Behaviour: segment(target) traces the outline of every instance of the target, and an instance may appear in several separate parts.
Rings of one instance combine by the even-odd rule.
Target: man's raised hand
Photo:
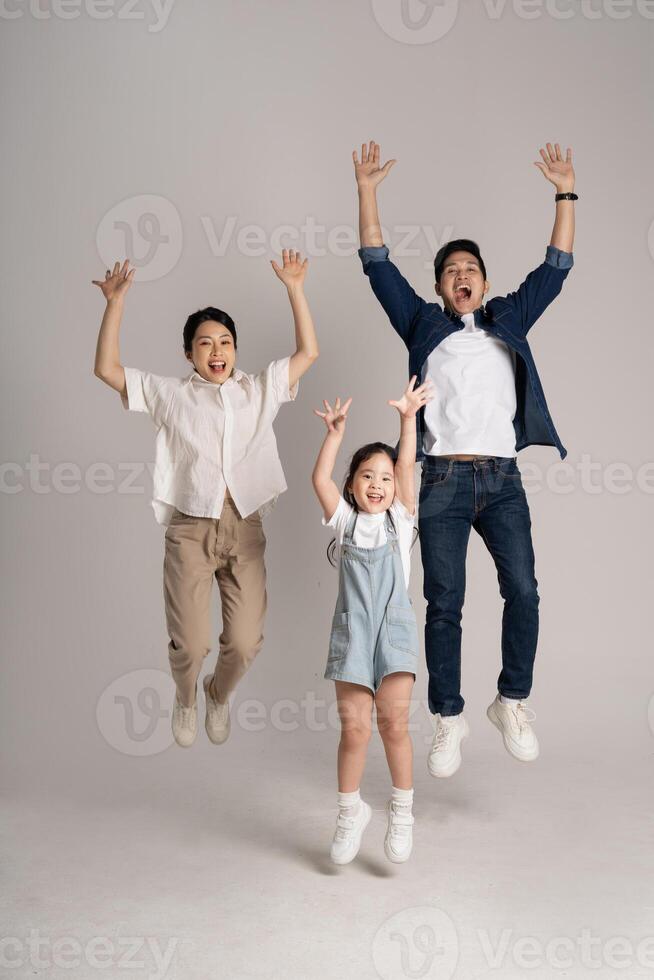
[[[572,162],[572,149],[567,147],[565,160],[563,157],[559,143],[554,144],[546,143],[546,149],[540,148],[540,153],[542,160],[534,163],[549,181],[554,184],[558,193],[568,193],[573,191],[575,183],[575,174]]]
[[[357,184],[360,188],[367,187],[375,188],[385,177],[396,162],[395,158],[390,160],[380,167],[380,146],[371,140],[369,146],[362,144],[360,163],[355,149],[352,154]]]

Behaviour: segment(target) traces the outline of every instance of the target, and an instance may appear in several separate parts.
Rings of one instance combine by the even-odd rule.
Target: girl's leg
[[[387,675],[382,681],[375,697],[378,727],[383,743],[394,787],[401,790],[410,790],[413,785],[412,773],[413,753],[412,741],[408,731],[409,708],[414,682],[414,675],[405,671]]]
[[[341,735],[338,752],[338,787],[340,793],[352,793],[359,789],[364,769],[368,744],[370,739],[373,696],[370,690],[360,685],[342,681],[335,681],[337,702],[341,726]]]

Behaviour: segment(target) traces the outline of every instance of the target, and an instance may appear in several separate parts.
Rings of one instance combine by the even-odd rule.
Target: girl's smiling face
[[[230,377],[236,361],[236,351],[232,334],[224,325],[213,321],[205,321],[198,326],[192,342],[191,351],[186,353],[187,359],[192,362],[198,374],[205,380],[218,384],[222,384]]]
[[[351,486],[351,490],[359,510],[366,513],[381,513],[389,509],[393,501],[395,494],[394,464],[386,453],[379,452],[372,455],[357,468]]]

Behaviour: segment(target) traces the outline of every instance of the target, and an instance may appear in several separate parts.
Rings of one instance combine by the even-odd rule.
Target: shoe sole
[[[462,755],[459,747],[458,757],[454,759],[454,764],[446,771],[442,771],[437,772],[433,770],[430,764],[430,756],[428,756],[427,764],[430,775],[435,778],[449,778],[457,772],[461,765],[462,761]],[[469,727],[467,722],[464,718],[465,730],[460,739],[460,743],[469,736]]]
[[[486,713],[488,718],[491,722],[499,731],[502,736],[503,743],[507,752],[518,761],[528,763],[536,760],[539,755],[539,748],[537,747],[534,753],[521,755],[513,749],[510,742],[507,738],[503,727],[496,714],[494,709],[495,701],[488,708]]]
[[[358,854],[360,849],[363,835],[371,819],[372,811],[368,804],[364,804],[367,811],[363,825],[360,831],[358,847],[352,856],[345,859],[337,859],[330,856],[333,863],[339,866],[343,866],[351,863]]]
[[[205,715],[205,730],[210,741],[216,745],[222,745],[228,740],[231,730],[231,724],[228,716],[228,724],[226,733],[224,737],[218,738],[214,737],[211,732],[208,721],[208,711]],[[207,692],[206,677],[203,681],[203,687],[205,695],[205,709],[206,707],[206,701],[208,697]],[[207,677],[211,677],[208,674]]]

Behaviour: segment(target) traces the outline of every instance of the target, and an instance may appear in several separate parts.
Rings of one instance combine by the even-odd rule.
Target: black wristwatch
[[[567,200],[574,201],[578,200],[578,195],[573,192],[567,192],[565,193],[557,193],[555,196],[555,201],[557,202],[563,200]]]

